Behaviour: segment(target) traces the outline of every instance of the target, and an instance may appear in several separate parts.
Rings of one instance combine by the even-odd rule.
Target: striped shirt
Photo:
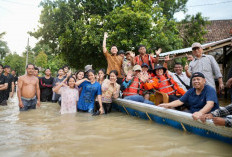
[[[109,54],[108,50],[107,52],[103,54],[105,55],[107,62],[108,65],[107,70],[107,74],[109,74],[111,70],[117,70],[118,74],[118,78],[122,78],[122,74],[121,73],[122,69],[123,59],[121,56],[117,55],[113,55]]]
[[[225,126],[228,127],[232,127],[232,116],[231,118],[232,114],[232,104],[227,105],[226,107],[222,107],[210,113],[215,117],[225,117]],[[230,117],[228,116],[229,114],[230,116]]]
[[[216,89],[214,77],[214,75],[217,79],[222,77],[219,66],[214,57],[210,55],[206,55],[204,53],[200,59],[195,58],[194,60],[190,62],[189,67],[190,74],[191,73],[199,72],[203,73],[206,79],[206,84],[210,85],[211,86],[215,89]]]

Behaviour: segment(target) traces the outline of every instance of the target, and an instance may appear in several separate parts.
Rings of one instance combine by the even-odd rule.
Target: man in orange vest
[[[144,88],[147,90],[155,89],[161,92],[165,93],[169,95],[169,102],[173,101],[178,99],[185,94],[185,91],[181,88],[178,85],[173,79],[171,76],[166,73],[166,71],[167,69],[159,64],[157,64],[154,69],[153,72],[155,75],[155,76],[152,80],[148,81],[148,79],[146,79],[146,83],[144,84]]]
[[[148,100],[144,99],[144,97],[142,96],[144,89],[143,84],[144,84],[142,80],[144,80],[143,77],[142,69],[140,65],[135,65],[133,68],[133,74],[130,72],[128,72],[128,74],[126,78],[122,84],[121,86],[123,93],[123,97],[125,97],[124,99],[140,102],[154,105],[154,103]]]

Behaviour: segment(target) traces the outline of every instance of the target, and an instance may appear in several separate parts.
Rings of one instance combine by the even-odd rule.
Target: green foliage
[[[7,42],[2,40],[3,36],[7,33],[3,32],[1,33],[0,34],[0,62],[7,54],[8,52],[9,54],[9,49],[7,45]]]
[[[36,66],[41,67],[47,67],[47,56],[42,50],[36,57],[35,64],[36,62]]]
[[[205,40],[204,35],[207,34],[207,30],[206,27],[209,23],[205,17],[202,17],[201,13],[197,13],[194,17],[194,14],[193,16],[187,15],[184,20],[182,20],[180,24],[180,28],[182,29],[182,35],[181,33],[184,43],[184,47],[188,47],[191,46],[192,43],[196,42],[203,43]]]
[[[18,55],[19,54],[13,53],[15,54],[10,54],[5,57],[4,60],[4,64],[7,65],[11,66],[12,71],[13,70],[16,70],[17,71],[19,75],[23,75],[25,72],[25,58]]]
[[[90,1],[82,0],[54,0],[45,0],[40,4],[43,8],[40,18],[41,25],[37,31],[29,33],[33,36],[40,39],[40,40],[35,49],[35,53],[39,53],[42,49],[48,57],[48,66],[53,66],[53,55],[59,54],[66,63],[77,69],[83,69],[86,64],[92,64],[96,67],[106,67],[106,61],[102,52],[102,42],[104,32],[108,32],[109,36],[107,40],[108,50],[112,44],[117,45],[118,49],[131,50],[136,50],[137,45],[144,44],[148,48],[148,52],[154,52],[157,48],[161,47],[164,52],[182,48],[183,46],[183,41],[179,34],[176,21],[173,18],[174,13],[187,10],[185,7],[188,0],[106,0],[94,0]],[[44,45],[49,47],[46,51]]]
[[[186,4],[188,0],[154,0],[157,1],[159,5],[162,9],[162,12],[164,16],[166,16],[167,19],[170,20],[174,18],[174,14],[181,11],[186,12],[187,8],[186,10]]]

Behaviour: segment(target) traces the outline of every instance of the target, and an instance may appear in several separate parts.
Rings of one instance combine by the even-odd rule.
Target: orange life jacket
[[[140,81],[140,79],[136,77],[135,76],[132,80],[131,84],[123,91],[123,97],[128,96],[135,95],[137,94],[142,95],[143,91],[143,83],[144,82]]]
[[[178,94],[176,93],[177,89],[175,86],[175,83],[173,79],[167,74],[159,76],[157,76],[153,77],[156,78],[159,80],[158,89],[159,91],[167,94],[170,95]]]

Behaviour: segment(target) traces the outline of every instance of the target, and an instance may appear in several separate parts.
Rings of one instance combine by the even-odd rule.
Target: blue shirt
[[[80,84],[79,88],[83,87],[82,88],[82,91],[79,99],[77,108],[84,111],[92,110],[94,107],[95,97],[98,95],[102,95],[101,86],[98,82],[96,82],[93,84],[89,83],[91,82],[85,81],[81,84]]]
[[[190,112],[192,113],[200,111],[205,105],[206,105],[207,101],[213,101],[214,103],[214,107],[210,110],[213,111],[219,108],[219,105],[215,89],[212,87],[208,85],[205,85],[204,88],[200,94],[201,95],[197,95],[196,93],[196,89],[194,88],[189,89],[179,100],[184,103],[186,103],[190,105]]]

